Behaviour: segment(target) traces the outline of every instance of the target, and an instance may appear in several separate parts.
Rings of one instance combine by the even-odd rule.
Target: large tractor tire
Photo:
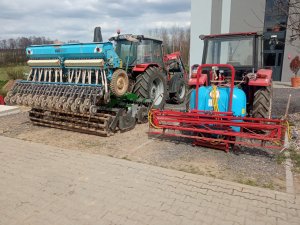
[[[257,90],[254,94],[253,108],[252,112],[252,116],[255,118],[271,118],[272,108],[272,85],[267,87],[262,87]]]
[[[153,100],[153,103],[152,107],[162,109],[164,106],[166,101],[167,91],[167,87],[165,78],[161,71],[156,67],[149,67],[145,72],[137,76],[136,81],[136,82],[133,89],[133,93],[137,94],[140,97]]]

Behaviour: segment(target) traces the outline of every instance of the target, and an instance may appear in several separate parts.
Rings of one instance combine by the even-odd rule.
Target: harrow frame
[[[284,143],[284,137],[286,129],[286,123],[284,120],[274,119],[238,117],[233,116],[229,113],[209,112],[194,110],[190,112],[182,112],[171,110],[152,110],[150,114],[150,134],[160,134],[164,136],[172,136],[193,139],[195,145],[199,145],[207,147],[211,147],[224,150],[227,152],[236,145],[256,147],[261,147],[275,149],[281,149]],[[240,132],[236,132],[232,130],[233,125],[235,127],[240,127]],[[244,140],[236,140],[239,138],[250,140],[251,142]],[[252,142],[256,140],[256,144]]]

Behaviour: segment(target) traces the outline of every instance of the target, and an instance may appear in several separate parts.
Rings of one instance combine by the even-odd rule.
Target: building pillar
[[[199,35],[204,34],[210,34],[211,30],[211,26],[212,0],[198,1],[200,0],[191,0],[191,34],[190,55],[190,66],[194,65],[195,64],[201,64],[202,62],[203,46],[203,42],[200,38],[199,40]]]

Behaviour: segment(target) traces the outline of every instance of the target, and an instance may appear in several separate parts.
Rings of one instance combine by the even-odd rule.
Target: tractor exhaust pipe
[[[94,38],[93,42],[103,42],[102,34],[101,31],[101,27],[95,27],[94,32]]]

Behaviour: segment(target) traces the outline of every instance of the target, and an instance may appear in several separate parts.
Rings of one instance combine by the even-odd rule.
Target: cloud
[[[149,29],[157,27],[186,26],[190,25],[190,0],[88,0],[48,0],[44,1],[38,0],[14,0],[12,1],[0,0],[0,39],[14,38],[22,36],[43,36],[64,41],[70,40],[91,41],[93,37],[93,30],[95,26],[101,26],[102,28],[104,39],[108,39],[116,30],[120,28],[122,33],[145,33]]]

